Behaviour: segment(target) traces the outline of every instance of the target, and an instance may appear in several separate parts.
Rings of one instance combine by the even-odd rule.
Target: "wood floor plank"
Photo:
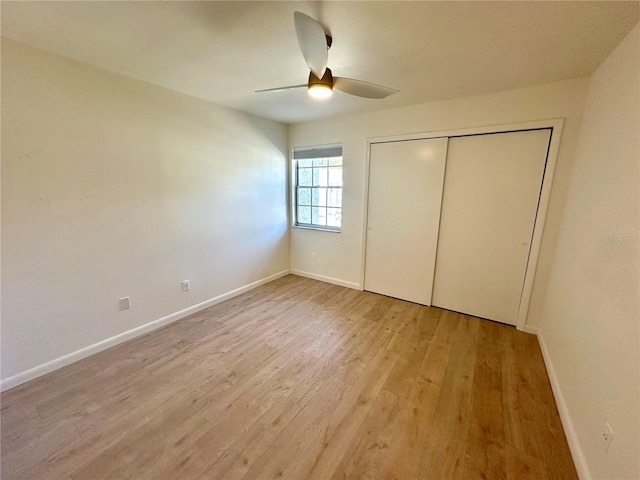
[[[345,353],[344,360],[336,372],[335,375],[343,381],[349,384],[353,384],[362,374],[371,360],[382,348],[382,346],[391,334],[391,331],[378,324],[374,324],[373,327],[362,340],[349,351]]]
[[[527,454],[508,445],[505,448],[507,480],[544,480],[549,478],[545,462],[542,460]],[[571,476],[571,469],[566,469],[567,478],[578,478]]]
[[[406,406],[406,402],[389,391],[383,389],[376,399],[371,409],[335,471],[332,477],[337,479],[366,478],[372,470],[377,472],[381,469],[376,462],[384,456],[391,441],[392,433],[388,427]],[[388,466],[396,465],[389,461]],[[408,471],[400,469],[410,475]],[[371,467],[372,463],[376,466]]]
[[[393,301],[391,298],[383,296],[379,296],[373,305],[369,310],[363,317],[369,320],[376,321],[381,319],[390,308]]]
[[[411,306],[405,310],[402,318],[399,322],[398,328],[395,331],[391,341],[384,347],[390,350],[399,353],[407,346],[410,348],[414,346],[419,342],[425,340],[430,340],[433,336],[440,318],[441,311],[415,304],[411,304]]]
[[[320,430],[291,473],[291,478],[326,479],[332,476],[338,464],[345,454],[346,447],[351,444],[360,426],[366,417],[398,357],[398,355],[380,348],[377,353],[359,379],[340,402],[336,403],[327,423]]]
[[[203,473],[205,478],[239,479],[245,476],[249,470],[282,433],[283,429],[295,418],[302,408],[287,399],[275,406],[254,425],[241,442],[237,442],[234,446],[226,451],[223,457]],[[178,475],[167,475],[167,479],[178,478],[186,478],[177,471]]]
[[[465,441],[436,428],[431,428],[426,432],[426,437],[423,443],[423,453],[419,469],[419,478],[424,479],[461,479],[465,478],[465,449],[466,445]]]
[[[1,394],[1,457],[2,479],[201,479],[408,479],[577,479],[536,337],[503,325],[452,312],[289,275],[145,335],[102,352]]]
[[[69,437],[66,443],[53,453],[45,458],[31,457],[29,463],[19,465],[19,474],[14,478],[57,478],[64,477],[66,472],[72,472],[91,462],[107,449],[128,436],[137,428],[145,424],[151,416],[160,414],[164,409],[172,406],[172,402],[180,401],[183,397],[185,403],[192,404],[207,398],[207,394],[226,385],[220,381],[228,374],[223,368],[217,372],[211,372],[205,377],[200,376],[192,385],[181,390],[172,388],[170,384],[161,389],[156,386],[157,393],[149,397],[147,401],[140,404],[129,410],[118,410],[108,413],[101,412],[100,418],[89,417],[85,420],[90,423],[84,431],[77,427],[80,434]],[[11,464],[13,459],[2,456],[3,465]]]
[[[466,438],[471,406],[471,397],[476,357],[476,346],[474,342],[459,342],[452,345],[448,365],[441,386],[436,407],[433,413],[432,426],[441,430],[452,436],[462,439]]]
[[[309,399],[309,401],[270,447],[258,460],[243,478],[248,479],[268,479],[291,478],[291,470],[302,457],[320,431],[327,424],[327,418],[332,410],[340,401],[351,387],[338,380],[332,379],[325,386]]]
[[[420,368],[405,408],[398,417],[395,424],[390,426],[394,432],[392,441],[386,454],[390,460],[401,465],[413,474],[418,474],[421,466],[424,452],[424,447],[429,431],[432,427],[433,415],[438,401],[451,353],[451,346],[446,344],[431,342]]]
[[[414,386],[420,368],[430,345],[429,340],[423,339],[414,346],[407,345],[398,352],[399,358],[384,386],[384,389],[402,398],[408,399]]]

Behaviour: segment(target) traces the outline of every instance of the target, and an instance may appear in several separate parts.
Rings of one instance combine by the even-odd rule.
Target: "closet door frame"
[[[551,136],[543,178],[529,255],[517,317],[516,328],[521,331],[537,332],[537,328],[526,326],[527,317],[546,218],[562,133],[564,119],[560,118],[546,120],[498,125],[483,126],[451,130],[401,135],[367,138],[364,183],[361,257],[360,290],[364,288],[366,257],[367,225],[369,196],[370,157],[372,144],[448,137],[454,137],[544,129],[551,129]]]

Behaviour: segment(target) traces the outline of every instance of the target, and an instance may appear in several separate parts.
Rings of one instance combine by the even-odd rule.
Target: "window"
[[[328,230],[339,231],[341,227],[342,207],[342,146],[294,150],[293,154],[295,177],[295,226]]]

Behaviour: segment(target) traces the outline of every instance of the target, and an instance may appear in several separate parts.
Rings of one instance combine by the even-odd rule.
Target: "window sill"
[[[341,229],[339,228],[328,228],[320,226],[302,225],[297,225],[295,224],[291,226],[294,228],[306,230],[314,230],[327,232],[336,233],[341,233]]]

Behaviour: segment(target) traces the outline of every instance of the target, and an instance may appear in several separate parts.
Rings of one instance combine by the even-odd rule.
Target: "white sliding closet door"
[[[371,144],[370,161],[367,235],[366,241],[365,290],[390,296],[430,306],[432,290],[447,146],[447,138],[438,138],[375,144]]]
[[[546,129],[451,138],[449,143],[432,303],[436,306],[513,325],[516,323],[546,161],[551,130]]]

